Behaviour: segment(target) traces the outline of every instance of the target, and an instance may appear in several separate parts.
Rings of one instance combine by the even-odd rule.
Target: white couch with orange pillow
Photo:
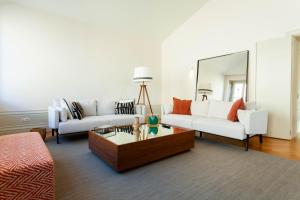
[[[227,119],[228,114],[232,108],[233,102],[229,102],[213,100],[208,101],[202,101],[192,102],[191,107],[191,115],[172,114],[173,110],[173,105],[162,105],[161,123],[165,124],[182,127],[195,130],[200,132],[200,137],[202,134],[202,132],[209,133],[213,134],[245,141],[245,149],[248,150],[249,141],[249,137],[256,135],[260,135],[260,142],[262,142],[262,135],[267,133],[268,116],[268,112],[263,110],[257,110],[246,105],[245,110],[237,110],[238,121],[234,122]]]

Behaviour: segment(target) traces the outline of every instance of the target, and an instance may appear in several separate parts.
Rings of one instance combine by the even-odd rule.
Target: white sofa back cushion
[[[212,117],[224,119],[227,119],[227,116],[233,104],[233,102],[227,102],[223,101],[211,100],[209,104],[208,115],[208,117]]]
[[[97,115],[99,116],[106,115],[110,115],[115,114],[115,102],[113,100],[105,99],[103,100],[98,100],[97,109]]]
[[[163,108],[163,114],[171,114],[173,111],[173,105],[171,104],[164,104],[162,110]]]
[[[208,114],[209,105],[209,101],[193,101],[191,107],[191,111],[192,115],[205,116],[209,115]]]
[[[83,100],[79,101],[79,102],[82,107],[84,111],[84,115],[87,116],[96,116],[97,114],[97,101],[94,99],[90,100]]]

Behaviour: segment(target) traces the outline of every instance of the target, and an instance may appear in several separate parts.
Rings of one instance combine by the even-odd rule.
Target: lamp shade
[[[205,83],[207,84],[199,84],[198,93],[203,94],[212,93],[213,91],[210,83]]]
[[[151,75],[148,67],[137,67],[134,69],[133,80],[135,82],[148,82],[153,80],[153,77]]]

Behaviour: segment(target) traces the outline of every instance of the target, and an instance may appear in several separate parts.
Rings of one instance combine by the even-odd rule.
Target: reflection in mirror
[[[198,61],[197,72],[196,89],[196,93],[195,100],[198,100],[202,101],[210,99],[220,100],[227,101],[234,101],[242,97],[243,97],[245,102],[247,99],[247,77],[248,65],[249,51],[245,51],[221,56],[199,60]]]

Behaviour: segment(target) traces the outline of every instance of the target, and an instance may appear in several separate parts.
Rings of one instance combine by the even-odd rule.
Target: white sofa
[[[262,134],[267,134],[268,115],[267,111],[261,110],[257,110],[250,108],[246,106],[246,110],[238,110],[238,116],[239,122],[234,122],[227,120],[227,115],[230,110],[233,103],[229,102],[210,100],[211,101],[196,102],[192,102],[191,109],[192,115],[186,115],[172,114],[173,105],[162,105],[161,123],[165,124],[182,127],[195,130],[200,132],[200,136],[202,136],[202,132],[210,133],[213,134],[245,141],[245,149],[248,150],[249,141],[249,137],[256,135],[260,135],[260,142],[262,142]]]
[[[135,105],[135,115],[125,114],[115,115],[114,100],[101,100],[103,101],[95,100],[89,100],[79,101],[83,108],[86,116],[82,120],[76,119],[67,119],[67,116],[64,116],[67,109],[62,107],[62,100],[54,99],[52,105],[48,107],[48,125],[50,129],[52,129],[52,136],[56,131],[57,143],[59,143],[59,135],[64,135],[74,133],[84,132],[92,130],[96,127],[104,125],[120,126],[123,125],[133,124],[135,117],[139,117],[140,123],[144,123],[145,119],[146,110],[144,105]]]

